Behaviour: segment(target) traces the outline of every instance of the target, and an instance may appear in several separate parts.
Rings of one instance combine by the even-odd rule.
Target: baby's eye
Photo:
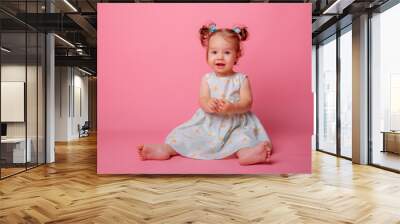
[[[232,52],[227,51],[224,53],[228,55]]]
[[[217,51],[213,51],[210,53],[215,54],[217,53]]]

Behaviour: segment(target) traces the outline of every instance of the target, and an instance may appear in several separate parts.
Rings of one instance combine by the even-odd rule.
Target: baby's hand
[[[218,112],[218,100],[213,98],[209,100],[207,104],[207,108],[208,106],[207,110],[209,110],[206,112],[214,113]]]
[[[232,112],[233,106],[233,104],[228,101],[227,101],[223,99],[219,99],[218,102],[218,107],[217,112],[221,114],[227,114],[231,112]]]

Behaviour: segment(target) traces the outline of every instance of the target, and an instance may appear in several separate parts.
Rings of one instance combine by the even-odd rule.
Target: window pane
[[[372,109],[371,113],[372,117],[372,163],[398,170],[400,170],[400,110],[400,66],[398,53],[400,52],[400,33],[398,29],[398,21],[400,21],[400,3],[392,8],[380,14],[375,14],[371,20],[372,26],[372,69],[371,80],[372,88]]]
[[[319,46],[318,51],[318,103],[318,148],[321,150],[333,153],[336,153],[336,41],[334,36],[331,41]]]
[[[351,30],[341,35],[340,40],[340,65],[341,70],[340,75],[340,109],[341,131],[341,155],[351,158],[352,156],[352,34]]]

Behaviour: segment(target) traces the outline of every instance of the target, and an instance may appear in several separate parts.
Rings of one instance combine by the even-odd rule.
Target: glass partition
[[[400,4],[399,4],[379,14],[375,14],[371,19],[372,60],[371,63],[372,67],[371,78],[371,122],[372,120],[371,131],[372,149],[371,160],[372,164],[400,171],[400,65],[399,61],[400,43],[400,34],[398,31],[398,21],[400,21]]]
[[[340,151],[341,155],[348,158],[352,158],[352,33],[351,26],[349,26],[343,30],[340,39],[340,120],[341,124],[340,127],[341,129],[340,134],[341,144]]]
[[[0,177],[1,179],[39,165],[45,163],[45,61],[46,57],[45,46],[46,42],[45,38],[45,34],[30,25],[23,22],[17,18],[22,18],[29,13],[41,13],[45,12],[44,5],[45,1],[0,1],[0,6],[7,11],[0,11],[0,38],[1,54],[0,59],[1,103],[0,107],[1,129],[2,137],[0,147]],[[6,13],[9,9],[14,13]],[[38,18],[32,15],[32,19]]]
[[[37,120],[38,112],[38,104],[37,100],[38,96],[38,90],[37,86],[38,82],[38,44],[38,37],[37,32],[28,32],[27,35],[27,83],[27,97],[26,101],[27,105],[26,109],[27,111],[27,138],[26,140],[28,145],[27,149],[31,151],[30,155],[31,157],[30,161],[27,164],[28,168],[32,167],[37,165],[38,149],[37,139],[38,125],[37,126],[38,118]]]
[[[1,153],[2,168],[1,172],[2,178],[22,171],[26,169],[26,162],[31,162],[31,152],[28,144],[28,152],[26,149],[26,100],[26,77],[27,71],[26,60],[27,56],[26,51],[26,32],[16,32],[4,33],[1,34],[1,42],[2,50],[1,55],[1,104],[0,108],[1,112],[2,136],[0,149]]]
[[[318,50],[318,109],[318,149],[324,151],[336,154],[336,37],[335,35],[319,45]]]

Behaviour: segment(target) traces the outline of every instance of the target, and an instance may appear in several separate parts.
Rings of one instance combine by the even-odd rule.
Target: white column
[[[50,163],[55,162],[55,147],[54,143],[55,127],[55,45],[54,34],[50,33],[46,35],[46,97],[46,163]],[[54,6],[50,1],[46,1],[47,12],[54,12]]]
[[[58,66],[55,70],[55,97],[56,95],[55,102],[55,141],[68,141],[72,139],[70,135],[71,125],[71,118],[72,114],[71,109],[72,99],[71,95],[72,81],[71,83],[72,75],[72,68],[64,66]]]
[[[51,163],[55,161],[55,147],[54,143],[55,125],[55,69],[54,71],[55,65],[55,50],[54,35],[50,33],[46,37],[46,50],[47,48],[46,54],[47,66],[46,86],[47,84],[46,101],[47,105],[46,112],[47,117],[46,118],[46,163]]]
[[[353,75],[352,84],[352,93],[353,97],[352,104],[352,159],[354,163],[361,164],[368,164],[368,88],[368,23],[368,16],[365,14],[353,20],[352,29],[353,34],[352,35],[352,64],[353,62],[352,71]]]

